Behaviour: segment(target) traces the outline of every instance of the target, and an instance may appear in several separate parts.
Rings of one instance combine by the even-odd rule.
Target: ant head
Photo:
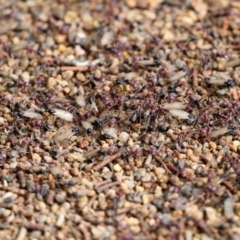
[[[77,91],[76,95],[79,96],[83,95],[81,94],[80,91]]]
[[[91,94],[88,98],[88,102],[89,104],[93,104],[94,100],[94,98]]]
[[[91,135],[92,134],[92,130],[93,129],[89,128],[86,130],[87,134],[87,135]]]
[[[22,112],[18,112],[18,114],[16,114],[20,117],[23,117],[24,115],[24,113]]]
[[[53,109],[48,109],[48,111],[50,114],[54,114],[56,111]]]
[[[230,79],[229,79],[223,84],[227,85],[225,86],[230,88],[234,86],[234,84],[232,80]]]
[[[98,153],[100,155],[106,155],[106,151],[103,150],[99,150]]]

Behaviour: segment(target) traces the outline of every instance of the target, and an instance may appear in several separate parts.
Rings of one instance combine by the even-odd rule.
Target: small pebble
[[[48,80],[47,85],[49,89],[50,89],[56,86],[57,85],[57,81],[52,77],[51,76]]]
[[[147,194],[144,194],[142,197],[142,201],[144,205],[149,203],[149,198]]]
[[[18,164],[18,162],[13,162],[10,164],[10,168],[13,170],[17,168]]]
[[[63,171],[61,167],[59,166],[55,166],[50,169],[50,170],[53,175],[53,176],[57,177],[60,176],[61,177],[63,173]]]
[[[126,132],[121,132],[119,135],[118,140],[119,138],[119,141],[123,142],[121,143],[126,143],[127,142],[129,138],[129,134]]]
[[[66,40],[66,36],[62,34],[56,34],[54,38],[56,42],[56,43],[60,44],[65,42]]]
[[[58,48],[59,52],[63,52],[63,54],[66,50],[66,46],[63,44],[59,44]]]
[[[64,194],[60,193],[58,194],[56,194],[55,199],[57,203],[61,204],[65,201],[66,197]]]
[[[74,74],[74,72],[70,70],[62,72],[62,76],[63,78],[64,79],[68,80],[72,78]]]
[[[138,219],[133,217],[130,217],[126,219],[127,224],[130,225],[139,225],[139,223],[140,223]]]
[[[122,167],[118,164],[116,164],[113,166],[113,170],[116,172],[121,172],[122,171]]]
[[[15,201],[17,199],[18,195],[11,192],[6,192],[8,193],[5,193],[2,197],[3,202],[6,203],[11,203]]]
[[[60,214],[55,225],[60,228],[61,227],[63,226],[65,219],[65,213],[60,213]]]

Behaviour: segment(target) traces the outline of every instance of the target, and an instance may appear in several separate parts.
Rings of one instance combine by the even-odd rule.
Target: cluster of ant
[[[133,62],[134,66],[157,67],[159,74],[148,78],[145,82],[130,80],[124,77],[117,77],[110,92],[98,91],[93,90],[86,95],[83,85],[79,86],[79,90],[73,99],[60,99],[48,91],[40,91],[36,90],[34,94],[29,94],[29,98],[20,102],[16,102],[8,96],[1,97],[1,105],[8,107],[11,109],[14,120],[12,125],[8,125],[3,122],[1,127],[9,131],[13,130],[19,133],[24,130],[18,127],[19,118],[27,118],[31,120],[28,123],[31,128],[42,128],[46,131],[51,130],[46,117],[46,113],[73,124],[56,134],[55,141],[62,142],[80,131],[81,126],[86,131],[87,135],[92,135],[94,131],[100,129],[104,126],[108,125],[110,127],[123,125],[131,127],[131,123],[140,123],[144,132],[166,131],[171,128],[171,122],[172,118],[178,119],[178,123],[182,121],[198,130],[198,136],[206,141],[237,129],[234,125],[238,120],[237,113],[240,105],[239,101],[228,101],[205,99],[189,90],[189,83],[185,82],[173,84],[166,88],[163,82],[165,76],[162,74],[163,70],[167,72],[166,66],[161,65],[159,61],[146,59],[136,61],[136,56]],[[206,83],[212,86],[221,86],[229,88],[233,86],[233,81],[217,75],[206,79]],[[31,89],[32,85],[37,84],[43,86],[47,83],[43,75],[39,75],[36,82],[19,82],[18,87],[24,89]],[[99,78],[95,77],[92,78],[98,81],[100,86],[105,82],[108,76]],[[179,93],[179,88],[186,91],[184,102],[177,100],[183,97]],[[162,130],[162,121],[169,122],[168,128]],[[211,130],[216,126],[222,126],[216,130]],[[171,67],[176,68],[172,62]],[[222,125],[224,119],[226,124]],[[166,73],[166,78],[170,78]],[[211,108],[216,109],[211,112]],[[27,130],[25,125],[24,127],[25,131]]]

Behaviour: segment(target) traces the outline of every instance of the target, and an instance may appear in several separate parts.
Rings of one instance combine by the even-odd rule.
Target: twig
[[[99,193],[113,186],[119,185],[121,182],[119,181],[114,181],[116,182],[112,182],[101,186],[97,188],[96,189],[97,192]]]
[[[111,179],[108,179],[106,180],[95,184],[95,188],[99,188],[99,187],[108,183],[112,182]]]
[[[86,171],[90,171],[92,169],[95,164],[95,162],[93,162],[89,164],[84,167],[84,168]]]
[[[194,87],[198,86],[198,67],[196,64],[193,69],[193,86],[196,86]]]
[[[120,151],[116,153],[111,156],[110,156],[101,162],[92,169],[97,170],[98,170],[105,166],[117,158],[121,156],[123,150],[120,150]]]
[[[183,218],[181,218],[179,224],[179,240],[184,240],[185,238],[184,239],[185,227],[185,219]]]
[[[85,72],[89,70],[89,66],[62,66],[61,69],[63,71],[71,70],[72,71],[76,71]]]
[[[212,235],[212,231],[211,230],[201,218],[201,220],[195,219],[193,219],[196,225],[204,232],[211,237]]]
[[[140,221],[140,222],[142,229],[143,233],[145,234],[148,240],[153,240],[152,236],[148,230],[145,223],[142,218],[141,216]]]
[[[164,168],[168,174],[171,174],[171,172],[163,161],[159,156],[154,156],[155,159],[160,163],[161,163],[161,164]]]
[[[45,229],[45,225],[38,223],[29,223],[31,222],[27,223],[26,222],[25,227],[29,230],[33,230],[44,231]]]
[[[236,189],[232,186],[231,182],[227,181],[223,180],[225,181],[220,182],[222,183],[220,184],[224,186],[232,192],[232,193],[236,193]]]
[[[224,45],[226,46],[222,46],[226,49],[230,49],[239,50],[240,49],[240,45]]]
[[[85,240],[91,240],[91,236],[86,226],[85,226],[82,222],[79,226],[80,229],[83,234]]]
[[[33,162],[35,163],[33,155],[33,150],[31,146],[29,146],[30,155]]]
[[[24,240],[27,234],[27,229],[25,227],[21,227],[19,231],[18,236],[16,240]]]

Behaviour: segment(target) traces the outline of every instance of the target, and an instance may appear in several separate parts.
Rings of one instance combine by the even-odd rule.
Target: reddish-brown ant
[[[28,99],[32,101],[37,105],[40,106],[42,106],[42,101],[36,96],[32,96]]]
[[[10,97],[5,96],[0,99],[0,104],[1,104],[5,106],[13,106],[15,104],[14,100],[9,98]]]
[[[169,102],[173,102],[175,100],[176,96],[176,94],[174,93],[170,93],[168,96],[168,100]]]
[[[52,59],[48,59],[48,60],[41,64],[40,66],[40,70],[43,71],[49,68],[50,67],[55,66],[55,61]]]
[[[136,147],[132,152],[132,154],[136,157],[143,155],[142,154],[142,148],[138,147]]]
[[[105,102],[106,106],[110,108],[114,106],[115,104],[112,98],[107,94],[103,92],[103,93],[100,94],[101,99]]]
[[[202,140],[203,138],[204,143],[206,140],[206,142],[210,142],[211,138],[210,140],[210,135],[211,129],[208,127],[204,127],[200,129],[199,132],[199,136]]]
[[[121,96],[117,98],[116,103],[117,104],[121,106],[126,102],[127,98],[126,96]]]
[[[40,85],[44,85],[44,84],[46,80],[45,76],[42,74],[40,74],[37,78],[37,83]]]
[[[142,118],[143,118],[144,112],[143,107],[144,103],[140,102],[139,102],[135,104],[136,108],[133,113],[132,117],[132,121],[137,121],[135,120],[139,119],[140,123]]]
[[[160,77],[166,77],[168,73],[168,71],[167,67],[161,67],[158,71],[158,72],[157,76]]]
[[[52,93],[48,91],[43,91],[45,92],[41,92],[42,95],[44,99],[44,102],[53,102],[55,100],[56,96]]]
[[[118,152],[119,151],[118,147],[114,146],[111,146],[107,151],[108,154],[111,155],[112,155]]]
[[[184,50],[184,48],[181,42],[179,41],[175,41],[175,44],[178,49],[182,51]]]
[[[47,124],[42,121],[44,120],[33,119],[31,121],[30,119],[29,125],[33,128],[38,128],[36,127],[42,128],[46,130],[49,130],[50,129],[48,125]]]
[[[24,90],[30,91],[29,90],[30,83],[26,81],[22,81],[17,84],[18,87],[23,89]]]
[[[147,86],[150,87],[154,87],[158,84],[158,80],[157,77],[150,77],[148,80]]]
[[[164,42],[160,39],[154,36],[153,35],[152,40],[153,44],[159,47],[161,47],[163,43]]]
[[[217,187],[211,184],[207,184],[206,187],[209,191],[211,193],[215,193],[217,189]]]
[[[115,118],[110,118],[109,121],[109,125],[110,127],[114,126],[117,121],[117,119]]]
[[[211,61],[211,53],[207,52],[205,53],[203,53],[202,57],[202,61],[204,69],[206,69],[207,66],[210,62],[211,64],[212,59]]]
[[[224,58],[224,59],[228,60],[229,58],[228,54],[227,53],[217,52],[216,57]]]
[[[68,102],[63,104],[65,105],[64,106],[67,110],[68,111],[74,114],[74,115],[78,114],[78,112],[77,108]]]
[[[64,34],[67,34],[71,26],[71,24],[62,24],[64,25],[60,27],[60,32]]]
[[[94,79],[101,83],[102,83],[106,82],[106,78],[103,76],[99,77],[94,77]]]
[[[31,143],[33,143],[32,139],[28,137],[27,137],[20,139],[20,143],[22,146],[26,146],[30,144]]]

